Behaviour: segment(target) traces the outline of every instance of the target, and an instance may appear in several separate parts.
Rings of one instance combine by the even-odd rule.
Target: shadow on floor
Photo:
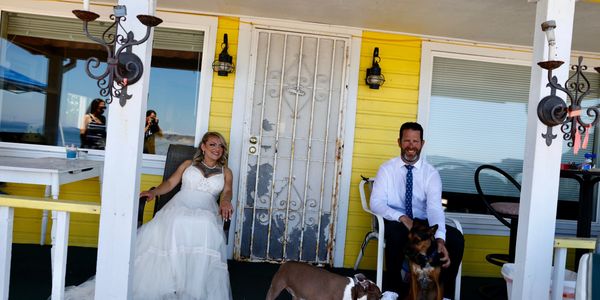
[[[9,299],[14,300],[26,300],[47,299],[51,290],[50,247],[30,244],[13,244],[12,255],[10,288]],[[279,264],[229,261],[229,270],[233,296],[234,300],[264,300],[272,277],[278,269]],[[82,283],[95,273],[95,265],[97,253],[97,248],[69,247],[68,251],[66,285],[74,285]],[[486,299],[506,299],[506,290],[503,279],[495,278],[462,277],[461,299],[484,299],[479,292],[479,286],[494,285],[498,286],[499,297]],[[358,272],[351,269],[336,268],[328,270],[341,275],[351,276]],[[359,270],[368,277],[374,279],[376,273],[371,270]],[[291,299],[288,293],[284,291],[277,299]]]

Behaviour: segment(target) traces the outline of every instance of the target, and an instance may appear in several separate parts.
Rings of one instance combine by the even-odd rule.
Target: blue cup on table
[[[76,159],[77,157],[77,148],[73,145],[66,147],[66,158],[69,159]]]

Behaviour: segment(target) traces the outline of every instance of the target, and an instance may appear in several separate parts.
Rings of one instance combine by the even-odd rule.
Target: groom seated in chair
[[[384,276],[384,290],[396,291],[402,300],[408,291],[408,285],[402,283],[401,273],[409,231],[415,218],[428,220],[429,224],[439,226],[435,236],[442,266],[441,280],[444,287],[444,297],[450,299],[454,297],[455,281],[462,258],[464,249],[464,237],[456,228],[445,225],[445,217],[441,202],[442,184],[441,179],[437,170],[420,156],[424,143],[422,126],[414,122],[407,122],[402,125],[399,132],[398,144],[401,151],[400,156],[391,159],[380,166],[374,184],[370,199],[370,208],[377,214],[383,216],[385,225],[385,241],[386,276]]]

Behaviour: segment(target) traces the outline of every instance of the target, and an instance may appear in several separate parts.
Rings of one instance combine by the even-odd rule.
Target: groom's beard
[[[410,158],[404,151],[400,151],[402,152],[401,155],[402,160],[406,163],[414,163],[419,160],[420,156],[420,151]]]

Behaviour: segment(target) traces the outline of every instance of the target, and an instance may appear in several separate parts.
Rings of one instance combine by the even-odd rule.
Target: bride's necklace
[[[216,168],[219,166],[218,163],[211,167],[207,165],[204,161],[201,161],[198,165],[197,163],[197,167],[202,173],[206,178],[210,177],[214,175],[221,174],[222,172],[222,168]]]
[[[215,169],[218,165],[216,164],[213,166],[212,167],[207,165],[202,159],[201,164],[203,165],[207,168],[211,170]]]

